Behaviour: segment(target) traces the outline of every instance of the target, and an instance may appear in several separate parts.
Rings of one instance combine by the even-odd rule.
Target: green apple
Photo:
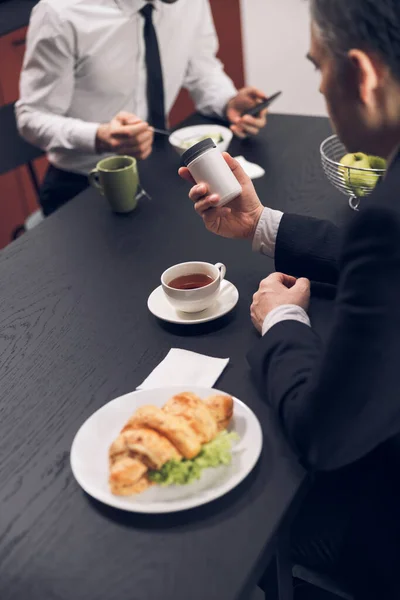
[[[356,197],[363,197],[369,194],[375,187],[381,174],[372,171],[369,169],[380,168],[383,160],[378,157],[372,157],[374,165],[379,164],[380,166],[372,166],[369,156],[359,151],[358,153],[348,154],[343,157],[340,162],[344,166],[339,167],[339,172],[344,178],[345,184]],[[368,171],[364,171],[361,169],[368,169]]]
[[[387,168],[387,161],[383,158],[375,156],[369,156],[370,167],[373,169],[386,170]]]

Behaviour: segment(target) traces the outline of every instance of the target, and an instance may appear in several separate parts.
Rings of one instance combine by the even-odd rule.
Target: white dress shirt
[[[280,211],[268,208],[264,208],[253,239],[253,251],[261,253],[274,259],[276,240],[283,213]],[[279,306],[270,312],[265,319],[262,328],[262,334],[263,336],[277,323],[284,320],[296,320],[310,326],[310,321],[308,315],[301,307],[291,304]]]
[[[95,166],[99,159],[95,150],[95,138],[99,124],[108,122],[120,111],[127,111],[147,120],[145,45],[143,36],[144,20],[139,11],[147,3],[143,0],[42,0],[33,8],[27,39],[27,46],[20,83],[20,98],[15,107],[19,131],[27,140],[47,151],[50,162],[61,169],[86,174]],[[153,20],[157,32],[164,77],[166,111],[168,115],[182,86],[189,90],[198,110],[206,114],[222,115],[227,102],[238,92],[216,57],[218,43],[208,0],[182,0],[170,5],[154,0]]]

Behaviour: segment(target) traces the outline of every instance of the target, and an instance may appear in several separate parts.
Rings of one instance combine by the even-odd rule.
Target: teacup
[[[226,268],[222,263],[212,264],[204,262],[184,262],[171,267],[164,272],[161,277],[161,282],[163,290],[170,304],[177,310],[188,313],[193,313],[202,311],[208,308],[215,302],[220,290],[220,285],[225,276]]]

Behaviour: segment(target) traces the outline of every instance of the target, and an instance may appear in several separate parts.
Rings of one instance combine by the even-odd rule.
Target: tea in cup
[[[203,262],[184,262],[171,267],[164,272],[161,277],[161,282],[164,293],[172,306],[177,310],[188,313],[194,313],[202,311],[210,307],[216,300],[220,291],[220,285],[226,274],[226,267],[221,263],[214,264]]]

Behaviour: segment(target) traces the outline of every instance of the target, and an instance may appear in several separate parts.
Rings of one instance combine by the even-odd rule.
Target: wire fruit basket
[[[349,205],[354,210],[358,210],[361,199],[369,195],[374,189],[379,180],[384,176],[386,169],[365,168],[350,166],[346,166],[340,163],[341,159],[347,154],[347,150],[340,140],[337,135],[332,135],[321,144],[320,150],[323,169],[329,180],[334,187],[344,194],[349,197]]]

